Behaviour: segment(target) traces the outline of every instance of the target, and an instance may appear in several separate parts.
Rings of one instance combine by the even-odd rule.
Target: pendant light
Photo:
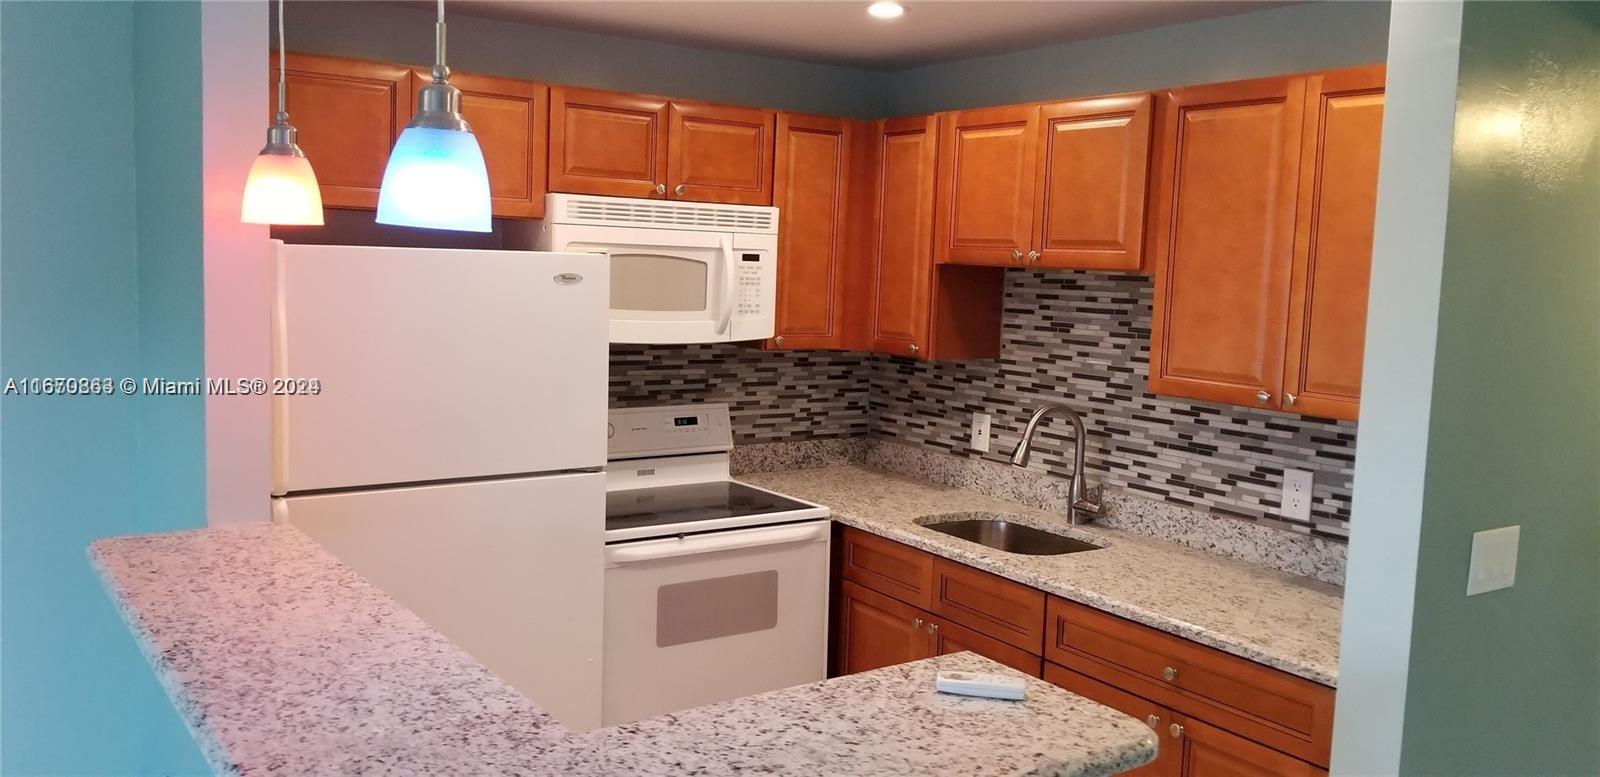
[[[279,0],[278,17],[278,108],[273,125],[268,128],[267,142],[252,165],[244,188],[241,210],[241,221],[248,223],[293,225],[322,225],[324,221],[320,192],[314,171],[296,142],[298,130],[289,123],[285,105],[286,87],[283,0]]]
[[[418,109],[392,149],[381,184],[376,220],[383,224],[461,231],[487,232],[491,230],[491,204],[486,168],[478,141],[460,112],[460,91],[448,83],[449,70],[445,63],[446,38],[443,0],[438,0],[436,31],[436,62],[432,70],[432,82],[419,91]]]

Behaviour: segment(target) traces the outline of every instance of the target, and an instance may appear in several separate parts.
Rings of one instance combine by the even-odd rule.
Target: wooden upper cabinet
[[[1311,77],[1307,91],[1306,130],[1301,145],[1301,183],[1288,323],[1284,407],[1320,417],[1354,420],[1358,414],[1384,100],[1385,71],[1381,65],[1326,73]]]
[[[1035,181],[1040,111],[1036,105],[967,110],[944,114],[939,118],[940,136],[938,160],[939,180],[935,230],[935,258],[940,263],[1019,265],[1025,262],[1034,236]]]
[[[286,54],[287,107],[291,122],[299,129],[298,142],[316,171],[323,203],[326,207],[375,209],[382,178],[392,146],[414,110],[411,68],[405,66],[304,54]],[[277,57],[273,51],[270,76],[268,119],[276,112]]]
[[[545,84],[465,73],[452,73],[449,81],[461,91],[461,113],[478,139],[484,158],[489,180],[493,216],[542,219],[545,205],[548,114],[548,89]],[[418,68],[413,71],[414,93],[431,82],[431,70]]]
[[[660,197],[667,191],[668,100],[662,98],[559,86],[550,88],[549,189],[556,192],[634,197]]]
[[[1032,245],[1039,253],[1037,266],[1088,269],[1139,271],[1144,265],[1143,236],[1150,149],[1152,95],[1146,93],[1092,98],[1043,105],[1036,194],[1037,232]]]
[[[1305,78],[1275,78],[1171,90],[1158,99],[1156,182],[1151,226],[1155,292],[1149,386],[1153,393],[1271,408],[1280,407],[1287,311],[1292,265]]]
[[[668,155],[666,184],[669,197],[696,201],[769,206],[772,202],[775,114],[771,111],[672,100],[669,106]]]
[[[876,176],[877,226],[875,249],[874,313],[871,327],[873,351],[915,357],[928,347],[933,266],[931,247],[937,120],[936,116],[891,119],[881,122],[877,140],[879,148]]]

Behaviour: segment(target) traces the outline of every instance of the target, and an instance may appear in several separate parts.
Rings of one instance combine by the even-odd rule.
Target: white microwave
[[[548,251],[606,253],[610,258],[610,341],[614,343],[666,344],[727,342],[766,339],[774,335],[777,270],[778,211],[777,207],[732,205],[565,194],[547,194],[546,217],[535,247]]]

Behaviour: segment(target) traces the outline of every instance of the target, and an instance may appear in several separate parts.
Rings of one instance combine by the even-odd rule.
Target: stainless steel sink
[[[1099,545],[1008,520],[1002,515],[975,517],[982,514],[951,514],[931,516],[918,520],[918,523],[931,530],[1006,552],[1029,555],[1058,555],[1100,549]]]

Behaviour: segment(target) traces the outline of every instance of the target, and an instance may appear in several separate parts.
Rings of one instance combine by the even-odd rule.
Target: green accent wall
[[[1453,775],[1594,775],[1600,772],[1600,139],[1600,5],[1554,2],[1467,2],[1463,11],[1455,128],[1420,542],[1401,758],[1402,774]],[[1472,532],[1511,524],[1522,525],[1515,587],[1468,598],[1465,593]]]
[[[0,2],[0,181],[0,377],[114,377],[196,372],[201,362],[198,4],[180,4]],[[90,568],[85,549],[96,538],[203,526],[203,406],[165,399],[5,396],[0,403],[0,660],[0,774],[199,774],[207,771],[197,749]],[[134,66],[162,78],[135,84]]]

